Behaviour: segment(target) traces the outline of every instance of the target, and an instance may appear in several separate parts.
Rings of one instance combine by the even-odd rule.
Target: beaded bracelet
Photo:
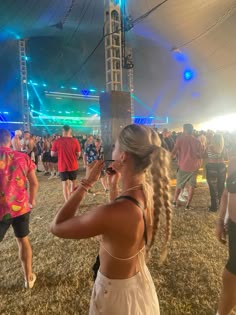
[[[88,188],[82,184],[80,184],[80,185],[75,187],[73,190],[73,192],[77,191],[77,189],[81,187],[82,188],[87,192],[88,192]]]
[[[82,184],[80,184],[81,189],[82,188],[87,192],[88,192],[88,188],[86,187]]]
[[[90,184],[89,181],[85,179],[82,179],[81,182],[81,184],[85,186],[86,187],[87,187],[89,188],[87,189],[92,188],[91,182]]]

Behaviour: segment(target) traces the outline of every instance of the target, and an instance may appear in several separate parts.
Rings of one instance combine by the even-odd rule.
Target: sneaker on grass
[[[178,208],[179,206],[177,202],[173,201],[171,202],[172,208]]]
[[[29,281],[25,280],[25,288],[28,289],[32,289],[36,280],[37,277],[36,276],[33,272],[31,278]]]

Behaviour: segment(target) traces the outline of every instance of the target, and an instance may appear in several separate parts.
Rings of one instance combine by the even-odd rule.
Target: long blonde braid
[[[172,214],[170,205],[169,190],[169,165],[170,157],[168,152],[162,148],[159,136],[154,130],[147,127],[136,125],[127,125],[121,132],[119,138],[120,150],[131,153],[134,161],[134,165],[137,172],[146,172],[150,167],[153,185],[153,214],[152,235],[151,239],[148,243],[147,252],[149,252],[154,243],[157,232],[159,227],[161,214],[165,214],[166,218],[166,232],[165,249],[161,258],[164,259],[167,252],[167,248],[171,238],[171,222]],[[144,184],[144,193],[147,198],[147,203],[149,203],[149,194],[148,189]]]
[[[152,158],[151,172],[153,181],[153,186],[154,190],[153,197],[153,206],[154,211],[153,215],[154,219],[153,226],[152,235],[147,251],[149,252],[154,243],[157,232],[159,227],[161,214],[165,213],[166,221],[166,231],[165,246],[163,251],[161,255],[161,261],[165,261],[167,254],[167,250],[171,237],[171,225],[172,213],[169,194],[170,193],[169,180],[170,155],[166,150],[158,146],[157,146],[153,153]],[[157,135],[155,131],[151,129],[152,135],[152,143],[155,144]]]

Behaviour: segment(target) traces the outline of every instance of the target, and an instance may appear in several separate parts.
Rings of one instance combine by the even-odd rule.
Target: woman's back
[[[149,236],[151,231],[150,226],[150,220],[147,215],[147,211],[145,208],[145,201],[143,191],[141,190],[128,195],[140,204],[140,207],[130,200],[123,198],[112,203],[109,210],[113,213],[114,221],[112,233],[102,236],[100,250],[100,259],[101,265],[100,269],[102,273],[109,278],[118,279],[129,278],[136,274],[138,271],[137,261],[139,252],[145,247],[145,238],[144,236],[146,231],[145,224],[147,227]]]

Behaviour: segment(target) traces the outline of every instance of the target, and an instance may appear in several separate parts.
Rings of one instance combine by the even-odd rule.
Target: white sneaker
[[[178,198],[178,200],[182,202],[186,202],[187,201],[187,197],[186,199],[185,196],[182,194],[180,194]]]
[[[25,279],[25,288],[28,289],[32,289],[36,280],[37,277],[36,276],[33,272],[32,274],[32,277],[30,281],[26,281]]]
[[[182,191],[182,196],[187,198],[188,196],[188,189],[184,188],[183,193]]]
[[[49,180],[54,179],[55,178],[54,174],[51,174],[48,179]]]

